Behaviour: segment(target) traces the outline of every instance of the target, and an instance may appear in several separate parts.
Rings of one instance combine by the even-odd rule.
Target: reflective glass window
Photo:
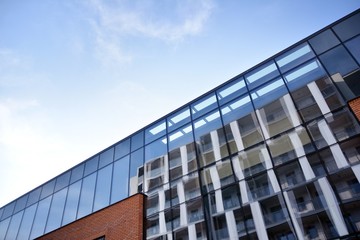
[[[131,151],[134,151],[138,149],[144,145],[144,132],[142,131],[137,133],[131,137]]]
[[[62,225],[65,225],[75,220],[76,218],[78,205],[81,187],[82,181],[79,181],[74,183],[69,186],[68,192],[66,200],[66,203],[63,216],[63,220]]]
[[[265,145],[261,145],[242,151],[236,156],[232,157],[233,167],[238,180],[242,180],[244,177],[248,177],[263,171],[272,167],[271,159],[267,149]]]
[[[92,158],[86,161],[85,166],[84,172],[84,176],[86,176],[94,172],[98,169],[99,155],[97,155]]]
[[[171,182],[171,196],[173,200],[172,202],[173,206],[175,204],[182,203],[191,199],[193,199],[201,195],[199,179],[198,173],[196,172],[195,172],[178,179],[175,181]]]
[[[53,198],[50,209],[47,223],[45,232],[49,232],[56,229],[60,227],[61,225],[62,218],[67,194],[67,188],[65,188],[53,194]]]
[[[94,203],[93,211],[96,211],[105,207],[109,205],[110,197],[111,186],[112,172],[113,165],[112,164],[99,170],[98,173],[96,185],[96,189]]]
[[[45,227],[49,210],[52,196],[50,196],[40,201],[39,202],[38,206],[34,220],[30,237],[32,239],[36,238],[44,234]]]
[[[240,195],[239,186],[237,185],[232,185],[232,186],[213,192],[206,196],[206,203],[208,204],[211,214],[215,214],[223,212],[228,209],[236,208],[240,207]]]
[[[99,164],[99,168],[101,168],[111,163],[112,161],[113,163],[114,153],[114,148],[111,148],[107,150],[106,151],[101,153],[100,156]]]
[[[337,140],[341,141],[357,134],[360,132],[360,129],[358,124],[354,117],[349,111],[347,108],[344,109],[335,113],[334,114],[330,113],[325,116],[326,121],[327,121],[329,126]]]
[[[334,26],[333,28],[337,35],[339,36],[342,41],[345,41],[354,36],[358,34],[360,34],[360,15],[358,12],[357,14],[353,16]]]
[[[198,148],[200,160],[202,166],[209,164],[229,155],[227,148],[225,135],[223,130],[221,121],[219,111],[215,111],[205,116],[194,122],[195,140]]]
[[[69,172],[64,173],[61,175],[57,177],[56,182],[55,188],[54,190],[55,192],[67,186],[68,186],[70,178],[71,172],[72,171],[67,171]]]
[[[230,184],[234,181],[234,177],[231,165],[230,160],[226,160],[224,161],[220,161],[215,164],[208,167],[201,171],[202,181],[203,186],[205,190],[209,192],[210,191],[215,190]]]
[[[259,67],[244,76],[248,85],[249,89],[252,89],[274,78],[279,75],[279,72],[274,62],[270,62],[265,64]]]
[[[235,80],[222,87],[218,90],[217,89],[217,94],[219,101],[220,105],[221,105],[243,94],[247,91],[245,83],[243,77],[240,77]]]
[[[349,50],[354,57],[360,65],[360,36],[357,37],[345,43],[345,45]]]
[[[185,175],[189,172],[191,172],[197,169],[197,163],[196,156],[195,145],[192,141],[192,143],[187,144],[171,150],[168,154],[169,164],[169,169],[170,179],[175,179],[181,176]]]
[[[15,214],[11,217],[11,219],[7,232],[5,240],[6,239],[10,239],[8,240],[16,239],[16,238],[19,228],[24,211],[22,211]]]
[[[142,190],[143,179],[144,173],[144,165],[143,167],[144,161],[144,149],[142,148],[132,153],[130,159],[130,184],[129,195],[132,195],[138,192],[141,192]]]
[[[53,193],[55,184],[55,180],[51,180],[51,181],[47,183],[44,185],[43,186],[41,194],[40,199],[42,199],[48,196]]]
[[[245,95],[225,105],[221,108],[221,113],[223,117],[224,124],[226,124],[245,116],[254,110],[252,105],[251,100],[249,95]]]
[[[313,81],[326,77],[326,73],[325,72],[322,68],[320,64],[317,60],[315,60],[305,64],[286,74],[285,75],[285,80],[288,86],[291,91],[295,90]]]
[[[164,156],[160,156],[147,162],[144,166],[145,173],[144,174],[144,191],[146,192],[151,191],[162,185],[167,182],[168,182],[169,178],[168,177],[168,165],[167,160]]]
[[[217,106],[217,102],[216,98],[215,93],[211,93],[213,94],[210,94],[197,101],[191,105],[191,110],[193,118],[194,119],[216,108]]]
[[[308,129],[311,137],[318,149],[319,149],[328,145],[335,143],[335,139],[328,125],[325,120],[326,119],[318,119],[320,120],[310,122],[307,126]]]
[[[278,176],[282,189],[284,189],[292,187],[305,182],[305,180],[304,175],[298,162],[296,161],[289,164],[284,165],[276,169],[277,176]]]
[[[190,111],[189,107],[186,107],[186,108],[179,110],[177,113],[173,114],[167,118],[167,126],[169,131],[171,131],[189,122],[190,122],[191,118],[190,117]]]
[[[24,213],[18,233],[17,239],[29,239],[29,237],[33,221],[34,217],[36,212],[37,204],[35,204],[29,207],[24,210]]]
[[[273,101],[286,94],[287,92],[284,82],[281,77],[277,79],[268,83],[260,88],[257,89],[251,92],[251,96],[253,100],[255,108],[257,108],[257,109],[262,107],[268,103]]]
[[[330,29],[327,30],[322,32],[317,35],[311,39],[309,41],[314,50],[317,54],[320,54],[333,47],[339,44],[340,44],[340,42]]]
[[[115,162],[114,161],[114,166],[112,183],[111,200],[111,204],[116,202],[127,197],[128,196],[129,176],[129,164],[130,158],[131,157],[127,156],[123,158],[122,158]]]
[[[335,48],[321,55],[320,54],[320,59],[325,67],[328,71],[330,75],[340,74],[343,78],[353,71],[358,68],[357,64],[347,51],[345,49],[343,46],[339,46]]]
[[[3,214],[1,220],[2,220],[12,215],[15,207],[15,202],[11,202],[10,204],[7,204],[4,208]]]
[[[160,156],[165,155],[167,151],[167,140],[166,138],[163,138],[159,139],[146,146],[145,147],[145,162],[151,161],[156,158]]]
[[[84,168],[84,164],[81,164],[72,169],[71,174],[70,184],[75,182],[83,177]]]
[[[0,219],[1,219],[4,209],[4,207],[0,208]]]
[[[192,127],[191,125],[187,125],[169,134],[168,139],[169,146],[169,150],[172,150],[179,147],[184,146],[189,143],[194,141]]]
[[[316,56],[315,55],[308,44],[304,43],[299,46],[296,47],[283,54],[275,59],[282,73],[286,72],[291,69],[312,58]]]
[[[304,127],[300,126],[293,131],[284,134],[273,139],[266,140],[268,146],[275,165],[278,165],[289,161],[295,158],[298,158],[302,156],[315,150],[307,133]]]
[[[40,196],[41,191],[41,187],[38,188],[29,193],[28,201],[26,206],[29,206],[34,203],[38,201]]]
[[[360,184],[352,169],[350,168],[345,169],[345,170],[337,172],[329,177],[334,185],[334,191],[337,192],[341,200],[344,201],[356,199],[360,196]]]
[[[356,137],[352,139],[344,142],[340,144],[341,149],[346,157],[348,162],[351,164],[356,164],[360,162],[360,137]]]
[[[197,198],[186,203],[187,217],[188,222],[189,224],[191,223],[198,222],[198,221],[203,219],[204,217],[203,209],[202,200],[201,198]]]
[[[249,191],[248,194],[250,198],[251,196],[253,200],[265,197],[266,196],[268,196],[274,193],[274,191],[272,187],[271,182],[268,177],[267,173],[263,173],[265,174],[258,175],[258,176],[247,179],[248,191]]]
[[[17,212],[24,209],[26,207],[27,197],[28,199],[28,194],[27,194],[23,196],[18,199],[17,199],[14,212]],[[1,218],[1,214],[0,212],[0,216]]]
[[[165,120],[159,121],[161,122],[156,123],[150,127],[145,130],[145,144],[146,144],[164,135],[165,135],[166,131],[166,125]]]
[[[116,160],[130,153],[130,138],[124,140],[115,146],[115,156],[114,160]]]
[[[81,188],[81,192],[79,206],[78,213],[77,217],[78,219],[87,215],[91,213],[92,212],[94,195],[95,190],[96,176],[96,172],[88,176],[83,179],[83,183]]]
[[[261,200],[260,204],[264,220],[265,220],[265,226],[268,227],[274,226],[274,225],[282,223],[288,219],[288,216],[284,199],[280,196],[279,195],[262,201]],[[272,229],[273,233],[269,236],[274,236],[280,233],[284,233],[285,232],[290,231],[289,227],[286,223],[282,228],[278,228],[276,232],[276,228]]]
[[[5,219],[6,220],[0,222],[0,239],[5,239],[6,233],[10,222],[10,218],[9,218]]]

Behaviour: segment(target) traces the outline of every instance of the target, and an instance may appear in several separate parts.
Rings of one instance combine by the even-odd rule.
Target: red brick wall
[[[143,239],[144,210],[145,198],[144,194],[137,194],[124,200],[92,214],[67,225],[43,236],[37,239],[46,240],[92,240],[105,235],[106,239],[107,240],[129,239],[130,240]]]
[[[357,98],[356,98],[352,100],[351,99],[348,103],[350,107],[357,117],[360,122],[360,97],[359,97]]]

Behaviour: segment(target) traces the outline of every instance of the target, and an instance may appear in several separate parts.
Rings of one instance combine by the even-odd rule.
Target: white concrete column
[[[214,189],[217,189],[221,187],[219,174],[218,173],[216,165],[211,167],[210,167],[209,171],[210,171],[211,180],[213,184]]]
[[[256,202],[251,203],[250,205],[253,218],[255,227],[257,234],[258,238],[262,240],[268,240],[268,236],[266,230],[266,228],[262,212],[260,206],[259,202],[256,201]]]
[[[259,156],[262,162],[265,162],[266,169],[271,169],[273,167],[272,164],[270,156],[268,150],[265,148],[261,148],[260,152],[260,156]]]
[[[197,239],[196,229],[195,224],[192,224],[188,226],[188,235],[190,240],[195,239]]]
[[[298,157],[304,156],[305,155],[305,151],[303,147],[303,145],[299,136],[296,132],[296,129],[295,132],[292,132],[288,134],[289,137],[294,149],[297,156]]]
[[[341,169],[341,168],[349,166],[349,165],[343,153],[338,144],[337,144],[330,146],[330,148],[331,151],[338,168]]]
[[[233,136],[238,150],[239,151],[243,150],[244,148],[243,142],[241,137],[239,127],[237,121],[234,121],[230,123],[230,126],[232,133]]]
[[[293,102],[290,96],[290,94],[286,94],[281,98],[280,99],[281,104],[283,107],[287,116],[289,117],[294,127],[299,126],[301,123],[299,118],[297,114],[297,111]]]
[[[266,126],[263,120],[262,115],[265,117],[266,113],[265,115],[264,109],[256,109],[256,111],[255,111],[259,121],[260,126],[263,132],[264,137],[265,139],[269,139],[270,137],[268,130],[266,127]]]
[[[246,183],[245,180],[241,180],[239,183],[240,190],[241,194],[241,198],[243,205],[249,202],[248,194],[247,189]]]
[[[330,129],[325,120],[326,119],[323,119],[317,122],[319,130],[324,139],[327,143],[329,145],[336,143],[336,141]]]
[[[351,167],[359,183],[360,183],[360,164],[358,164],[356,165]]]
[[[318,179],[319,185],[324,196],[324,198],[328,207],[327,211],[330,212],[331,217],[332,221],[333,224],[339,234],[339,236],[341,236],[349,234],[347,229],[340,209],[338,204],[334,193],[326,177],[325,177]]]
[[[214,154],[215,160],[217,160],[221,159],[221,155],[219,139],[217,131],[211,131],[210,134],[213,148],[213,152]]]
[[[229,235],[229,239],[238,239],[238,234],[236,224],[234,213],[233,211],[227,211],[225,214],[226,219],[227,223],[228,231]]]
[[[308,84],[307,85],[311,93],[319,107],[323,115],[330,112],[330,111],[329,107],[324,98],[316,83],[314,82],[312,82]]]
[[[166,227],[165,214],[164,212],[159,212],[159,233],[162,234],[166,233],[167,231]]]
[[[216,210],[218,212],[223,212],[224,210],[222,195],[221,189],[217,189],[215,192],[215,196]]]
[[[185,202],[185,194],[183,181],[179,181],[177,184],[177,192],[179,200],[179,203]]]
[[[180,204],[180,225],[182,226],[186,226],[188,223],[187,217],[187,213],[186,204],[184,203],[182,204]]]
[[[163,211],[165,208],[165,194],[163,189],[162,189],[158,191],[159,207],[159,211]]]
[[[181,146],[180,149],[180,154],[181,158],[182,168],[183,175],[189,174],[188,173],[188,165],[187,160],[188,162],[187,155],[187,149],[186,144],[185,146]]]
[[[234,171],[238,179],[240,180],[244,179],[243,171],[242,170],[240,165],[239,158],[240,157],[236,156],[232,158],[233,168],[234,166]],[[247,153],[241,152],[243,153],[239,153],[242,154],[247,155],[245,154]]]
[[[307,156],[304,156],[299,158],[299,163],[302,170],[305,178],[307,181],[312,179],[316,177],[312,169],[310,164],[309,163],[307,158],[305,157]]]
[[[291,201],[289,197],[288,192],[285,191],[284,193],[284,197],[286,204],[290,210],[289,213],[290,213],[290,217],[292,220],[295,230],[295,231],[297,235],[299,240],[303,240],[304,239],[302,230],[302,226],[300,226],[297,217],[295,216],[295,212],[298,210],[295,210],[291,203]],[[296,201],[295,199],[292,201]]]
[[[163,167],[164,181],[163,183],[165,183],[169,182],[169,165],[168,156],[167,153],[164,157],[163,161],[164,161]]]
[[[269,169],[267,173],[268,173],[268,177],[271,183],[273,189],[275,193],[280,192],[280,187],[276,177],[273,169]]]

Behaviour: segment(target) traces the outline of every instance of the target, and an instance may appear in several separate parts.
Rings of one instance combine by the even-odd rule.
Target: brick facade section
[[[141,194],[137,194],[132,196],[97,212],[85,217],[38,238],[40,240],[92,240],[105,235],[106,240],[115,240],[124,239],[135,240],[144,238],[144,213],[145,195]]]
[[[357,97],[357,98],[350,100],[348,103],[350,107],[356,116],[359,121],[360,121],[360,97]]]

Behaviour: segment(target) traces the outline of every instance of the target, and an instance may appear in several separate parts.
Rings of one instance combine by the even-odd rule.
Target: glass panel
[[[189,224],[203,219],[204,217],[203,211],[202,200],[201,198],[197,198],[199,199],[192,200],[186,203],[187,213],[187,220]]]
[[[271,139],[266,142],[268,146],[275,165],[278,165],[289,161],[295,158],[298,158],[302,156],[315,150],[307,133],[305,129],[302,126],[297,128],[293,131],[282,135],[274,139]]]
[[[217,91],[217,95],[219,100],[220,105],[221,105],[229,101],[246,92],[247,91],[245,83],[243,77],[240,77],[236,79],[236,80],[229,83],[223,87],[222,87]]]
[[[346,43],[345,44],[345,45],[349,50],[354,57],[360,65],[360,36],[353,39]]]
[[[17,212],[24,209],[26,207],[27,197],[28,199],[28,194],[25,195],[19,198],[16,202],[15,208],[14,212],[16,213]],[[1,212],[0,215],[1,217]]]
[[[113,162],[114,154],[114,148],[111,148],[107,150],[106,151],[101,153],[100,156],[99,165],[99,169]]]
[[[27,206],[29,206],[34,203],[38,201],[40,196],[41,191],[41,187],[40,187],[36,189],[31,192],[30,193],[28,199]]]
[[[243,179],[244,177],[248,177],[252,175],[256,174],[267,169],[267,168],[271,167],[271,161],[270,156],[267,149],[265,145],[261,145],[250,149],[248,149],[245,151],[239,152],[239,154],[232,159],[233,163],[234,170],[236,175],[239,180]]]
[[[48,196],[53,193],[54,188],[55,184],[55,180],[51,180],[51,181],[47,183],[44,185],[43,186],[41,194],[40,199],[42,199]]]
[[[305,179],[302,171],[300,167],[298,162],[297,161],[289,164],[284,165],[276,169],[276,172],[280,182],[282,189],[284,189],[295,186],[299,184],[305,183]]]
[[[144,132],[142,131],[137,133],[131,137],[131,150],[133,153],[133,151],[138,149],[144,145]]]
[[[142,192],[142,187],[144,171],[144,166],[143,168],[144,160],[144,149],[142,148],[131,154],[130,163],[130,185],[129,194],[130,196],[138,192]]]
[[[81,164],[72,169],[71,175],[70,184],[75,182],[83,177],[84,168],[84,164]]]
[[[279,72],[274,62],[270,62],[268,63],[263,65],[245,75],[245,78],[248,85],[249,89],[252,89],[274,78],[279,75]]]
[[[77,219],[81,218],[91,213],[92,212],[93,204],[94,193],[95,189],[96,177],[96,172],[84,178],[81,190],[80,200],[78,212]]]
[[[187,125],[183,127],[174,132],[169,134],[168,140],[169,144],[169,149],[170,151],[176,148],[178,148],[187,144],[194,141],[192,127],[191,125]]]
[[[167,122],[168,130],[171,131],[189,122],[190,122],[190,111],[189,107],[185,107],[187,108],[181,110],[167,118]]]
[[[7,233],[8,226],[10,222],[10,218],[8,218],[5,220],[0,222],[0,239],[5,239],[6,231]]]
[[[344,153],[347,159],[350,164],[356,164],[360,162],[360,137],[356,137],[356,138],[349,140],[340,144],[341,149]]]
[[[164,135],[165,135],[166,131],[166,125],[165,120],[163,120],[148,128],[145,131],[145,144],[146,144]]]
[[[29,239],[29,237],[32,225],[36,210],[37,206],[37,204],[35,204],[25,209],[23,217],[20,228],[19,229],[17,239]],[[1,233],[0,236],[1,238]]]
[[[128,197],[129,177],[129,164],[130,158],[131,157],[127,156],[115,162],[114,165],[112,184],[111,199],[111,204]]]
[[[347,51],[345,49],[343,46],[339,46],[325,53],[320,56],[320,59],[325,67],[328,71],[331,76],[337,74],[337,73],[341,75],[342,77],[346,77],[347,75],[353,71],[358,68],[357,64]]]
[[[197,172],[184,176],[176,181],[171,182],[171,191],[172,203],[173,205],[184,202],[197,197],[201,195],[200,188],[199,177]]]
[[[151,191],[162,185],[167,182],[168,182],[169,178],[168,177],[168,166],[167,159],[164,159],[166,158],[162,156],[145,163],[144,184],[145,184],[144,189],[145,192]]]
[[[115,160],[116,160],[130,153],[130,138],[129,138],[125,140],[124,140],[115,146]]]
[[[51,202],[51,200],[52,196],[50,196],[44,199],[39,202],[35,217],[33,224],[31,233],[30,238],[33,239],[38,237],[44,234],[45,227],[48,214]]]
[[[146,146],[145,147],[145,162],[147,162],[153,160],[153,159],[166,154],[167,150],[167,140],[166,138],[162,138],[162,139],[157,140],[150,144]]]
[[[287,222],[288,216],[285,204],[283,198],[280,196],[274,196],[274,197],[261,201],[260,204],[264,219],[266,227],[272,227],[278,224],[285,223]],[[283,225],[282,229],[275,229],[277,228],[271,230],[273,233],[269,236],[273,236],[276,235],[280,233],[285,233],[291,230],[288,228],[290,227],[286,226],[285,230]]]
[[[269,103],[258,110],[257,115],[259,118],[260,123],[262,123],[262,128],[265,138],[269,138],[289,129],[297,126],[301,124],[301,121],[295,108],[295,106],[289,94],[282,97],[278,97],[274,102]]]
[[[212,93],[192,104],[191,106],[193,118],[194,119],[216,108],[217,106],[217,102],[216,98],[215,93]]]
[[[340,141],[355,135],[359,133],[360,131],[359,125],[353,116],[346,107],[345,109],[344,109],[333,114],[327,114],[325,117],[326,121],[327,121],[329,126],[337,140]]]
[[[225,160],[227,161],[220,161],[213,165],[201,171],[202,181],[203,187],[207,192],[221,188],[234,182],[234,177],[231,165],[230,160]]]
[[[225,124],[240,118],[247,115],[248,113],[253,111],[254,110],[249,95],[244,95],[236,100],[229,103],[221,108],[221,112],[223,117],[224,123]]]
[[[15,204],[15,202],[10,202],[12,203],[8,204],[4,207],[4,211],[1,219],[2,220],[12,215],[14,210]]]
[[[57,192],[53,195],[53,199],[52,201],[47,223],[45,232],[49,232],[58,228],[62,225],[61,224],[65,202],[67,194],[67,188],[65,188],[58,192]]]
[[[224,157],[228,156],[228,152],[226,142],[225,135],[223,130],[219,112],[217,111],[205,116],[194,123],[194,126],[197,148],[199,152],[200,160],[202,166],[209,164]]]
[[[359,182],[356,177],[351,168],[345,169],[347,170],[337,172],[329,177],[334,185],[334,191],[338,193],[339,196],[342,201],[351,200],[357,199],[360,195],[360,186]]]
[[[360,34],[360,15],[358,12],[357,14],[347,19],[333,27],[333,28],[336,33],[340,38],[343,41],[345,41],[350,38],[358,34]]]
[[[268,177],[267,173],[265,173],[252,178],[247,179],[247,183],[249,191],[248,195],[254,200],[260,198],[267,197],[272,194],[274,193],[271,183]]]
[[[196,158],[195,145],[194,143],[191,143],[184,146],[171,150],[168,155],[169,162],[170,178],[172,180],[177,178],[197,169],[197,162]]]
[[[290,90],[292,91],[301,87],[313,81],[326,77],[326,73],[325,72],[322,68],[320,64],[317,60],[316,60],[305,64],[290,72],[285,75],[285,80]]]
[[[69,172],[64,173],[58,177],[57,177],[56,181],[55,190],[54,190],[55,192],[67,186],[68,186],[70,178],[71,172],[72,171],[67,171]]]
[[[329,29],[325,31],[321,33],[320,33],[311,39],[309,41],[314,50],[317,54],[320,54],[333,47],[339,44],[340,44],[340,42],[330,29]]]
[[[90,174],[91,173],[95,172],[97,170],[98,166],[99,155],[97,155],[95,156],[89,160],[86,161],[85,165],[84,176],[86,176]]]
[[[7,232],[5,240],[6,239],[11,240],[16,239],[16,238],[19,228],[24,211],[22,211],[12,216]]]
[[[96,186],[96,190],[94,204],[93,211],[96,211],[105,207],[109,205],[110,197],[111,182],[112,176],[112,169],[113,165],[111,164],[98,171],[98,174]]]
[[[260,88],[255,90],[251,92],[251,96],[253,100],[255,108],[257,109],[262,107],[272,101],[277,99],[288,92],[282,79],[283,78],[280,78],[268,83]]]
[[[82,181],[79,181],[69,186],[65,208],[64,210],[62,226],[63,226],[75,220],[76,218],[78,205],[81,187]]]
[[[316,56],[315,55],[312,51],[308,44],[304,43],[299,46],[294,48],[277,58],[276,57],[276,61],[279,67],[281,72],[283,73],[312,58]]]

